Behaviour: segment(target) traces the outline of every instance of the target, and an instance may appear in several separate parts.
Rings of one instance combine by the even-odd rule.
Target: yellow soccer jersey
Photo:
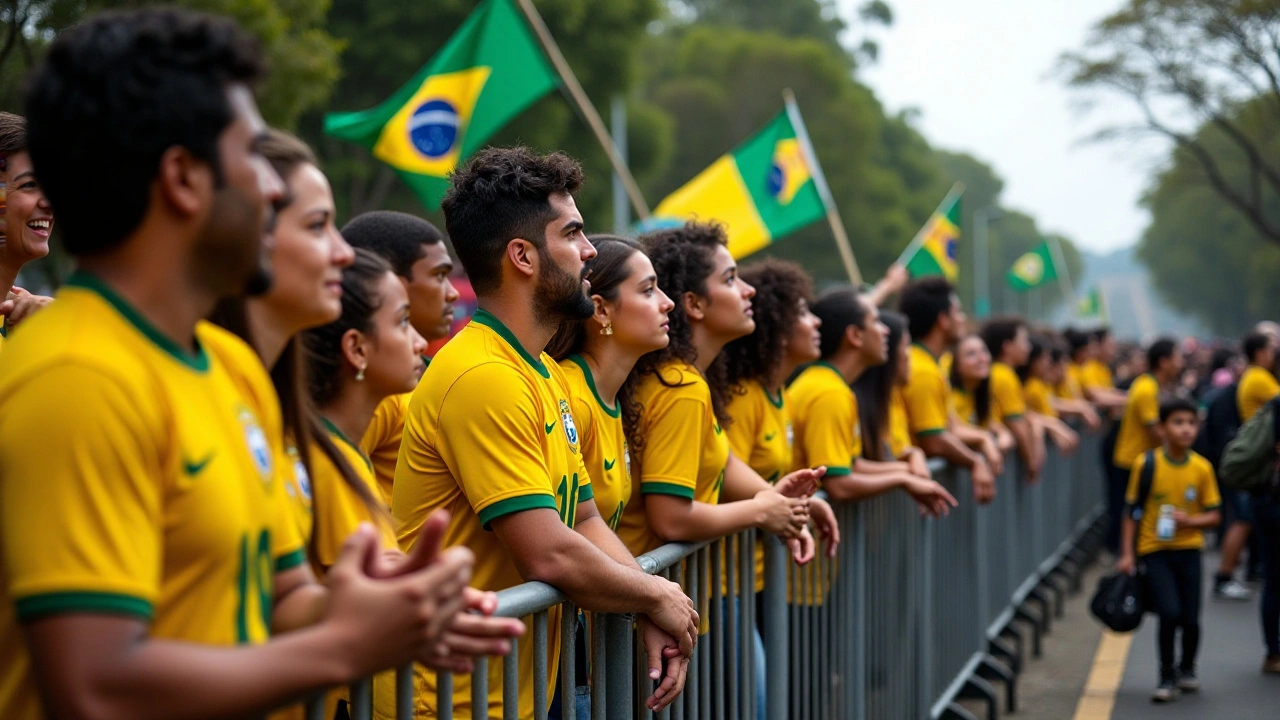
[[[776,398],[759,381],[750,381],[734,391],[728,407],[728,412],[733,421],[726,430],[733,453],[744,460],[755,472],[772,484],[791,470],[793,430],[784,393],[780,391]],[[755,553],[755,589],[762,592],[764,581],[764,543],[757,541]]]
[[[1150,493],[1142,510],[1138,528],[1138,556],[1164,550],[1203,549],[1203,533],[1199,530],[1186,528],[1178,529],[1171,540],[1160,540],[1156,532],[1156,526],[1162,506],[1171,506],[1192,515],[1216,509],[1222,504],[1213,469],[1208,460],[1194,452],[1188,450],[1188,456],[1181,463],[1172,461],[1163,449],[1156,449],[1153,454],[1156,462]],[[1137,500],[1141,472],[1146,460],[1145,451],[1134,460],[1125,501],[1132,506]]]
[[[378,405],[373,418],[361,441],[360,448],[372,464],[379,495],[385,504],[389,507],[392,499],[392,486],[409,402],[412,392],[388,396]]]
[[[161,333],[101,280],[78,272],[58,294],[58,300],[26,322],[0,367],[0,583],[0,717],[26,720],[44,717],[18,624],[55,614],[74,613],[129,615],[147,622],[149,636],[215,646],[261,643],[268,639],[275,573],[304,562],[267,437],[281,435],[280,409],[269,377],[251,348],[224,330],[203,323],[197,332],[200,350],[193,355]]]
[[[571,392],[561,369],[545,353],[536,358],[528,354],[511,331],[489,312],[480,309],[465,328],[438,352],[411,399],[393,486],[392,515],[402,549],[410,551],[427,516],[438,507],[450,510],[451,520],[443,540],[443,546],[465,545],[477,556],[471,585],[486,592],[505,589],[524,582],[505,546],[490,529],[490,523],[501,516],[533,509],[554,509],[571,528],[578,500],[592,497],[592,487],[580,453],[580,440],[570,403]],[[533,641],[519,642],[519,718],[533,718]],[[415,665],[416,714],[434,715],[436,698],[435,674]],[[490,715],[502,716],[503,673],[500,661],[489,663]],[[454,680],[455,718],[471,717],[470,677],[462,676]],[[556,677],[559,641],[558,611],[553,609],[548,625],[549,683]],[[386,708],[390,698],[379,697],[379,708]]]
[[[621,418],[621,410],[616,403],[611,407],[602,400],[597,390],[591,370],[583,358],[575,355],[561,362],[560,366],[569,385],[573,412],[578,428],[583,459],[592,480],[591,486],[597,508],[612,530],[617,531],[625,508],[632,495],[631,460]]]
[[[850,474],[854,459],[861,456],[861,436],[858,420],[857,398],[839,371],[828,363],[818,362],[803,370],[788,389],[794,415],[795,437],[793,452],[793,465],[796,469],[826,465],[828,476],[842,476]]]
[[[1024,392],[1027,409],[1045,416],[1057,418],[1058,415],[1052,404],[1053,394],[1048,385],[1038,378],[1028,378],[1024,386]]]
[[[313,565],[319,574],[324,572],[336,562],[345,541],[358,527],[360,523],[367,522],[379,529],[383,548],[398,548],[397,535],[392,531],[389,512],[383,507],[382,512],[372,511],[361,499],[357,493],[343,478],[339,470],[319,448],[313,446],[310,451],[312,472],[310,480],[312,514],[312,531]],[[374,499],[380,501],[373,465],[369,457],[328,420],[321,418],[329,437],[358,478],[367,488]]]
[[[923,345],[913,344],[910,351],[910,378],[902,393],[907,413],[909,427],[913,437],[925,436],[940,433],[947,429],[950,415],[950,384],[938,360]]]
[[[896,458],[901,458],[912,445],[911,436],[905,403],[901,388],[894,388],[891,394],[888,419],[889,423],[888,441],[892,455]]]
[[[1243,374],[1238,384],[1237,395],[1238,408],[1242,422],[1251,419],[1258,410],[1270,400],[1280,393],[1280,384],[1272,373],[1265,368],[1250,365]]]
[[[1053,388],[1055,396],[1064,399],[1072,400],[1077,399],[1082,399],[1084,395],[1077,376],[1070,371],[1072,366],[1068,366],[1061,381]]]
[[[643,496],[654,494],[670,495],[708,504],[719,504],[730,449],[728,439],[715,417],[710,390],[701,373],[691,365],[677,361],[658,367],[658,375],[649,374],[642,378],[636,389],[635,398],[641,408],[638,431],[645,439],[645,445],[637,457],[641,493],[633,495],[625,510],[617,532],[620,538],[631,551],[638,555],[660,546],[664,542],[649,528]]]
[[[1080,368],[1080,380],[1082,387],[1090,389],[1098,388],[1107,389],[1114,389],[1114,383],[1111,370],[1107,365],[1097,360],[1089,360]]]
[[[1005,363],[995,362],[992,366],[990,378],[990,386],[993,414],[1005,422],[1022,417],[1026,411],[1026,400],[1022,384],[1014,369]]]
[[[1125,469],[1131,468],[1136,458],[1147,450],[1158,447],[1158,443],[1151,439],[1147,429],[1157,423],[1159,418],[1159,385],[1151,374],[1143,374],[1134,381],[1129,390],[1126,404],[1117,436],[1113,458],[1115,466]]]
[[[950,396],[955,415],[958,421],[975,427],[979,426],[976,409],[975,399],[973,395],[963,388],[959,387],[952,387]],[[985,425],[990,425],[991,417]]]

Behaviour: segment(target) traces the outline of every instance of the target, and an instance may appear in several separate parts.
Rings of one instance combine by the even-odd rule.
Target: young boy
[[[1161,679],[1151,701],[1162,703],[1176,700],[1181,691],[1194,692],[1200,689],[1194,670],[1200,632],[1199,623],[1202,584],[1201,555],[1204,529],[1218,525],[1220,499],[1212,466],[1205,458],[1190,450],[1197,433],[1199,421],[1196,405],[1180,397],[1161,404],[1159,411],[1159,427],[1164,447],[1141,454],[1133,465],[1126,496],[1127,512],[1123,520],[1121,554],[1116,566],[1119,571],[1132,572],[1136,566],[1135,551],[1146,567],[1150,593],[1159,617],[1158,648]],[[1175,631],[1182,629],[1182,655],[1176,669],[1174,662]],[[1149,491],[1139,498],[1144,471],[1151,464]]]

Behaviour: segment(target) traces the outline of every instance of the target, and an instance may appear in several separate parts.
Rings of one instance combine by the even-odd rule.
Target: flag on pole
[[[1006,274],[1007,281],[1012,289],[1017,292],[1024,292],[1030,289],[1038,287],[1058,278],[1058,269],[1048,240],[1043,240],[1029,252],[1019,257]]]
[[[1096,320],[1105,323],[1107,319],[1107,312],[1105,298],[1098,287],[1093,287],[1090,292],[1078,301],[1076,312],[1077,318],[1081,320]]]
[[[905,262],[905,267],[913,278],[927,276],[942,275],[954,283],[959,277],[959,266],[956,259],[957,244],[960,237],[962,190],[950,193],[928,220],[919,235],[920,241],[916,250]]]
[[[692,219],[719,221],[726,226],[729,241],[728,248],[734,258],[740,258],[762,249],[778,239],[824,217],[826,209],[814,178],[816,168],[810,167],[795,126],[784,108],[762,131],[719,159],[683,186],[661,201],[654,211],[655,223]]]
[[[444,46],[410,81],[383,103],[366,111],[328,114],[323,121],[326,134],[365,146],[380,160],[393,167],[428,209],[437,207],[448,187],[448,174],[510,120],[559,84],[558,77],[512,0],[483,0]]]

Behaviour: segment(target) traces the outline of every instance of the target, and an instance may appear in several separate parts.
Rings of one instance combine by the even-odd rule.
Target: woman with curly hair
[[[635,428],[640,410],[633,398],[632,369],[641,356],[668,346],[668,315],[675,305],[659,287],[652,263],[633,241],[610,235],[596,235],[589,237],[598,254],[585,264],[594,310],[590,319],[563,323],[546,348],[547,353],[559,363],[571,385],[573,410],[585,465],[592,480],[594,499],[609,527],[616,532],[633,491],[631,451],[624,428]],[[645,551],[638,547],[628,547],[636,556]]]

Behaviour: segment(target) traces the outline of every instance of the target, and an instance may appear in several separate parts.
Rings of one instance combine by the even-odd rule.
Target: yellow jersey
[[[344,480],[339,470],[319,448],[313,446],[310,450],[312,474],[310,480],[311,492],[308,504],[312,507],[313,565],[318,573],[323,573],[336,562],[345,541],[361,523],[368,522],[380,531],[382,548],[394,549],[398,547],[397,537],[391,526],[389,511],[384,507],[375,510],[368,507],[353,488]],[[381,501],[372,463],[369,457],[326,418],[321,418],[329,437],[361,483],[367,488],[374,499]]]
[[[372,466],[378,493],[384,503],[389,507],[392,499],[392,486],[409,402],[412,392],[388,396],[378,406],[368,428],[361,440],[360,449]]]
[[[1237,395],[1237,403],[1241,421],[1245,422],[1252,418],[1260,408],[1273,398],[1280,394],[1280,384],[1270,371],[1260,366],[1250,365],[1243,373],[1238,384]]]
[[[978,421],[975,396],[963,388],[956,386],[951,389],[950,396],[956,419],[960,422],[976,427],[990,427],[994,418],[994,403],[989,403],[989,415],[986,423],[980,425]]]
[[[1053,392],[1056,397],[1069,400],[1082,399],[1084,395],[1077,377],[1073,376],[1069,365],[1067,369],[1064,373],[1061,381],[1054,386]]]
[[[856,395],[836,368],[825,362],[818,362],[809,366],[797,376],[788,389],[794,415],[795,439],[793,454],[793,467],[797,469],[820,466],[827,466],[826,476],[845,476],[851,473],[854,460],[861,456],[861,439]]]
[[[1048,385],[1038,378],[1030,377],[1026,382],[1023,388],[1027,409],[1044,416],[1056,418],[1058,415],[1052,404],[1053,394]]]
[[[992,365],[990,380],[992,415],[1004,422],[1021,418],[1025,414],[1027,407],[1022,383],[1014,369],[1005,363],[997,362]]]
[[[621,418],[621,410],[616,401],[611,408],[600,396],[589,366],[582,357],[574,355],[560,362],[560,366],[569,385],[573,414],[577,423],[583,460],[592,480],[594,500],[603,519],[616,532],[621,521],[623,512],[632,495],[631,460]]]
[[[58,292],[57,301],[27,321],[0,363],[0,663],[0,716],[25,720],[45,717],[19,624],[64,613],[128,615],[147,623],[149,637],[216,646],[264,643],[269,638],[275,574],[304,562],[268,437],[283,436],[280,409],[271,380],[252,349],[230,333],[204,322],[196,330],[198,351],[193,354],[164,335],[105,283],[79,272]]]
[[[1136,458],[1148,450],[1158,447],[1159,443],[1151,438],[1148,429],[1159,421],[1159,384],[1150,373],[1142,375],[1135,379],[1128,392],[1127,400],[1118,432],[1113,457],[1114,466],[1125,469],[1131,468]]]
[[[728,407],[728,412],[733,421],[726,430],[732,452],[769,483],[774,484],[792,468],[793,429],[784,393],[780,390],[775,398],[759,381],[752,380],[735,389]],[[755,552],[756,576],[755,588],[758,593],[764,589],[764,543],[757,541]]]
[[[1201,530],[1189,528],[1179,528],[1170,539],[1161,539],[1157,534],[1157,521],[1160,516],[1162,506],[1171,506],[1192,515],[1216,509],[1222,504],[1213,468],[1208,460],[1193,451],[1181,462],[1174,462],[1163,449],[1157,449],[1152,454],[1156,460],[1151,489],[1139,518],[1137,555],[1141,556],[1159,551],[1203,548],[1203,534]],[[1145,451],[1134,460],[1125,500],[1131,506],[1136,503],[1142,470],[1146,463],[1147,456]]]
[[[891,393],[888,418],[889,426],[888,441],[891,452],[894,458],[901,458],[912,445],[911,436],[906,407],[901,388],[894,388]]]
[[[580,440],[570,404],[570,388],[560,368],[544,352],[533,358],[500,319],[480,309],[465,328],[440,350],[411,398],[393,486],[392,515],[402,549],[411,550],[428,515],[437,508],[447,508],[452,515],[442,545],[470,547],[476,557],[471,586],[486,591],[499,591],[525,582],[506,548],[490,528],[491,521],[509,514],[536,509],[553,509],[567,526],[572,527],[578,501],[592,497],[592,489],[580,450]],[[534,642],[518,643],[519,718],[533,718]],[[436,683],[435,673],[415,664],[415,715],[435,715]],[[503,663],[489,662],[489,715],[503,716]],[[553,607],[548,621],[548,683],[553,683],[558,670],[559,612]],[[472,717],[469,676],[454,679],[454,717]],[[394,701],[387,695],[376,696],[379,716],[394,717]]]
[[[641,379],[635,391],[635,398],[641,409],[637,431],[646,441],[637,454],[640,493],[634,493],[625,510],[617,532],[618,536],[633,553],[642,554],[662,545],[663,541],[649,526],[645,510],[644,496],[657,494],[674,496],[708,504],[719,504],[723,486],[725,469],[730,451],[729,441],[715,416],[710,389],[702,375],[695,367],[681,361],[673,361],[658,367],[656,374],[648,374]]]
[[[1087,389],[1101,388],[1106,389],[1114,389],[1113,375],[1109,367],[1105,364],[1098,360],[1089,360],[1084,363],[1079,372],[1081,386]]]
[[[913,438],[940,433],[947,430],[951,411],[950,398],[950,384],[938,360],[923,345],[913,344],[910,350],[910,376],[908,384],[901,390],[907,414],[909,428]]]

